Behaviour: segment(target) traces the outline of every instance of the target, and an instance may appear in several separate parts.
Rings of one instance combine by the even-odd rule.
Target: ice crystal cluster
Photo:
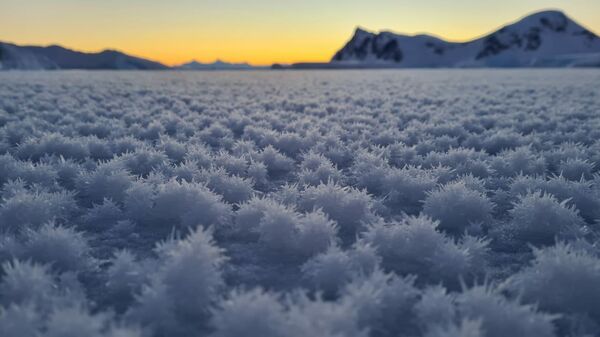
[[[7,72],[0,74],[0,337],[52,336],[151,337],[155,336],[360,337],[501,337],[600,336],[600,249],[598,245],[600,210],[600,72],[593,70],[376,70],[372,71],[208,72]]]

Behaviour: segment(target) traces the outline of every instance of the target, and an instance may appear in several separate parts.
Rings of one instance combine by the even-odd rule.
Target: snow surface
[[[600,327],[600,251],[597,244],[600,209],[600,90],[600,70],[565,69],[561,70],[485,70],[230,72],[193,73],[171,72],[0,72],[0,336],[473,336],[599,336]]]

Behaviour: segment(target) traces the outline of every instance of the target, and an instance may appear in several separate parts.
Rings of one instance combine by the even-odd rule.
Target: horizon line
[[[46,48],[55,46],[86,54],[96,54],[104,52],[114,51],[161,64],[171,68],[181,66],[192,62],[196,62],[204,64],[210,64],[218,62],[222,62],[232,64],[246,64],[255,67],[265,67],[277,64],[286,65],[290,65],[296,63],[314,63],[329,62],[332,58],[319,60],[301,60],[285,62],[272,61],[268,63],[257,63],[245,60],[241,61],[228,61],[222,57],[216,57],[210,60],[198,60],[202,58],[196,56],[182,62],[166,62],[149,56],[145,56],[119,48],[111,47],[103,47],[99,49],[89,49],[74,47],[56,42],[35,44],[27,43],[21,43],[10,40],[6,40],[0,39],[0,43],[4,43],[27,47],[42,47]],[[563,14],[568,18],[596,35],[599,35],[585,25],[580,23],[567,14],[565,10],[553,7],[549,7],[543,9],[531,11],[511,21],[487,30],[485,32],[468,39],[457,39],[447,38],[437,34],[424,31],[412,33],[404,33],[388,29],[372,30],[359,24],[355,25],[353,31],[360,29],[370,33],[376,34],[384,32],[412,37],[423,35],[430,36],[451,43],[467,43],[481,39],[505,27],[516,23],[528,17],[539,13],[548,12],[559,12]],[[340,48],[352,38],[353,32],[340,46]]]

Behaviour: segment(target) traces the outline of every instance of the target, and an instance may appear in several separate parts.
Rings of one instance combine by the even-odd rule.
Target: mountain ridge
[[[509,67],[542,66],[577,66],[564,60],[560,63],[552,62],[553,58],[567,55],[600,54],[600,38],[595,34],[568,17],[564,12],[556,10],[547,10],[533,13],[478,38],[463,42],[452,42],[427,34],[408,35],[395,33],[386,30],[376,33],[368,31],[359,26],[355,30],[352,37],[332,58],[330,63],[345,66],[372,64],[380,66],[387,65],[401,67]]]
[[[0,42],[0,69],[7,70],[13,69],[40,70],[73,69],[90,69],[101,70],[108,69],[131,70],[152,70],[169,69],[166,65],[158,62],[135,56],[130,55],[120,51],[112,49],[106,49],[99,52],[82,52],[67,48],[54,44],[46,46],[25,45],[21,45],[5,42]]]
[[[12,43],[0,41],[0,70],[57,70],[62,69],[69,70],[73,69],[92,70],[163,70],[167,69],[180,70],[242,70],[261,69],[265,67],[256,67],[246,63],[230,63],[219,60],[211,63],[202,63],[195,60],[171,67],[159,62],[128,54],[118,50],[108,48],[98,52],[84,52],[71,49],[55,44],[45,46],[29,45],[19,45]]]
[[[249,70],[257,68],[247,63],[235,63],[225,62],[219,59],[211,63],[203,63],[195,60],[173,67],[173,69],[182,70]]]

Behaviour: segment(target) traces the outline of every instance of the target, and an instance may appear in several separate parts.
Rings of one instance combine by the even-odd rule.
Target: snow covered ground
[[[600,70],[566,69],[558,70],[271,71],[191,73],[171,72],[0,72],[0,336],[264,336],[471,336],[579,336],[600,335],[600,249],[597,245],[600,214]]]

